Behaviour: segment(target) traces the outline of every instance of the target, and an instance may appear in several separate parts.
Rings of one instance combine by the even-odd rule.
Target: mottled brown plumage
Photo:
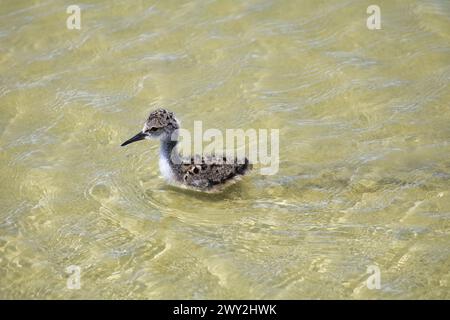
[[[177,181],[187,186],[190,186],[196,188],[209,190],[214,189],[220,189],[225,185],[236,180],[240,176],[244,175],[251,167],[247,158],[244,158],[242,162],[235,158],[230,162],[226,157],[212,156],[205,156],[201,157],[197,156],[184,161],[186,163],[180,164],[174,164],[173,167]]]
[[[201,156],[199,155],[189,158],[181,158],[176,149],[177,141],[177,131],[180,127],[178,122],[173,113],[164,109],[159,109],[152,112],[145,123],[142,131],[132,138],[123,143],[122,146],[144,139],[155,138],[159,139],[161,143],[160,150],[160,160],[159,165],[162,175],[170,182],[174,182],[182,186],[198,190],[210,192],[219,191],[225,186],[235,181],[240,177],[244,175],[251,169],[251,165],[247,159],[228,158],[225,156],[205,155]]]

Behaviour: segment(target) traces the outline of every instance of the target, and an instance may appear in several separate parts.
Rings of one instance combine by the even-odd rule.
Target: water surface
[[[72,1],[1,1],[0,11],[0,298],[77,298],[314,299],[450,298],[450,1],[377,1],[382,13],[382,30],[368,30],[366,25],[368,1],[83,1],[81,30],[66,29],[66,8]],[[194,120],[202,120],[204,128],[280,128],[280,171],[274,176],[263,176],[257,171],[221,195],[204,195],[168,187],[158,173],[158,143],[140,142],[121,149],[118,145],[139,130],[149,111],[161,105],[175,112],[185,128],[192,129]],[[81,267],[81,290],[68,290],[66,268],[72,264]],[[381,268],[381,289],[369,290],[365,284],[371,264]]]

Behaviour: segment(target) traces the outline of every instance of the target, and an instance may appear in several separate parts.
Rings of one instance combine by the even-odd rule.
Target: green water
[[[450,298],[450,1],[375,1],[381,10],[381,30],[368,30],[366,9],[374,1],[98,1],[81,3],[81,30],[66,29],[67,7],[73,1],[2,1],[0,10],[0,298],[77,299],[81,298],[308,299]],[[173,110],[185,128],[192,129],[194,120],[203,120],[203,128],[280,128],[280,169],[276,175],[263,176],[256,169],[249,177],[217,196],[183,191],[166,185],[158,170],[158,143],[145,141],[122,148],[118,146],[138,131],[150,111],[160,106]],[[72,264],[81,268],[81,289],[68,289],[66,268]],[[382,288],[370,290],[366,284],[368,266],[380,267]]]

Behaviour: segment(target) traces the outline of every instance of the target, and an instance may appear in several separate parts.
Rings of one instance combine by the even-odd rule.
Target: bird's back
[[[196,156],[189,158],[185,158],[181,164],[174,164],[172,165],[176,180],[186,186],[207,191],[214,191],[214,189],[219,189],[223,186],[244,175],[251,169],[251,165],[246,157],[240,161],[234,157],[232,161],[225,157],[209,156]]]

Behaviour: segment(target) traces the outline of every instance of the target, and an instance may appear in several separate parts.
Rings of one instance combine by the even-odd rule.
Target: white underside
[[[164,157],[160,157],[159,164],[159,168],[162,175],[167,181],[173,181],[174,179],[174,175],[171,167],[170,166],[168,159]]]

